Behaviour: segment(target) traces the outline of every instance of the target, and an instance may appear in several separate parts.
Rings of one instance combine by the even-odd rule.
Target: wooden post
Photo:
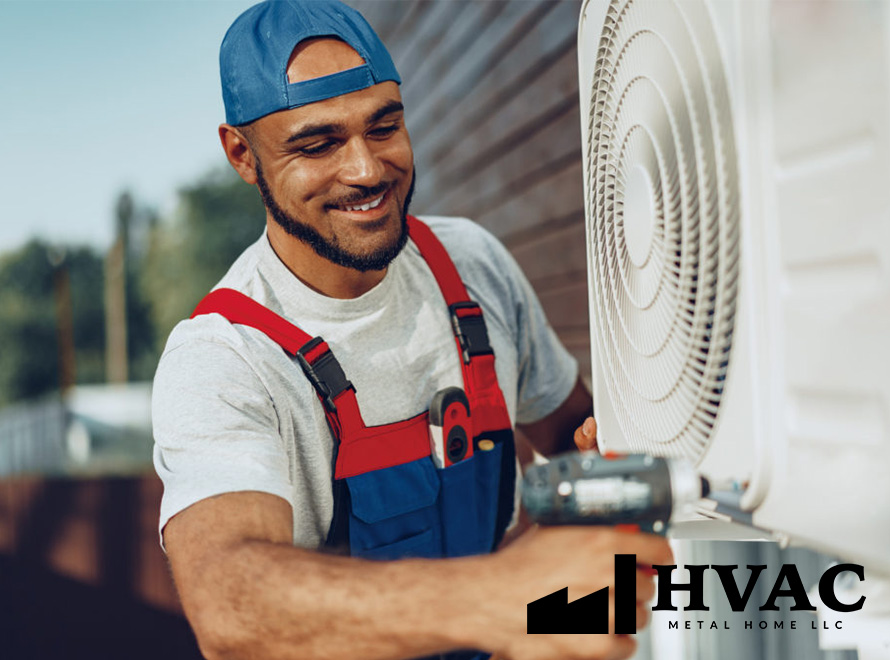
[[[68,265],[63,254],[57,259],[50,255],[50,260],[53,267],[53,280],[57,322],[57,338],[59,358],[59,382],[60,390],[63,396],[75,384],[76,376],[75,350],[73,332],[73,317],[71,299],[71,292]]]
[[[128,382],[127,296],[126,292],[127,278],[127,257],[129,224],[133,213],[133,205],[130,195],[125,192],[119,198],[116,211],[117,219],[117,230],[115,240],[106,256],[105,265],[106,348],[106,378],[109,383],[124,383]]]

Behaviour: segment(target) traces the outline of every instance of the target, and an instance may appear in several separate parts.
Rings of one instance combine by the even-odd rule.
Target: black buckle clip
[[[461,348],[464,363],[469,364],[471,357],[478,355],[489,354],[493,352],[489,342],[486,326],[479,306],[476,302],[467,301],[451,304],[449,308],[453,330]],[[480,309],[479,315],[458,316],[456,310],[465,308]]]
[[[346,377],[339,363],[330,349],[318,357],[310,364],[305,355],[311,351],[323,341],[321,337],[315,337],[297,351],[296,357],[305,374],[315,388],[324,405],[329,412],[336,413],[337,409],[334,399],[341,393],[354,385]]]

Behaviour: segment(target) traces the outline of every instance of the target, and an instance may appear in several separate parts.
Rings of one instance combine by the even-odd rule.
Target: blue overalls
[[[514,512],[515,456],[511,421],[495,374],[494,359],[480,306],[470,300],[464,284],[443,245],[425,223],[408,216],[409,234],[433,273],[448,306],[462,367],[464,389],[469,406],[467,446],[458,459],[439,468],[432,459],[429,410],[412,418],[380,426],[365,427],[352,386],[327,344],[319,337],[312,338],[297,327],[245,295],[230,289],[216,289],[203,299],[192,316],[217,312],[232,322],[260,329],[297,360],[316,390],[332,434],[334,514],[325,546],[348,550],[352,556],[388,560],[410,557],[445,558],[490,552],[498,545]],[[486,657],[476,652],[460,652],[446,656],[455,659]]]

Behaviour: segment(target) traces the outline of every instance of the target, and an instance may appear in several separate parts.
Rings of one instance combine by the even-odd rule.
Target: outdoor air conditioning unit
[[[667,0],[587,0],[581,9],[579,55],[595,411],[603,448],[691,458],[719,489],[729,518],[890,574],[890,98],[890,3]]]

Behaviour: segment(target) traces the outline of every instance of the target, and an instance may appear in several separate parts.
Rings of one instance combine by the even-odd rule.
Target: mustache
[[[370,187],[356,186],[351,194],[340,197],[325,204],[325,208],[334,208],[352,204],[378,197],[393,187],[393,182],[382,182],[376,186]]]

